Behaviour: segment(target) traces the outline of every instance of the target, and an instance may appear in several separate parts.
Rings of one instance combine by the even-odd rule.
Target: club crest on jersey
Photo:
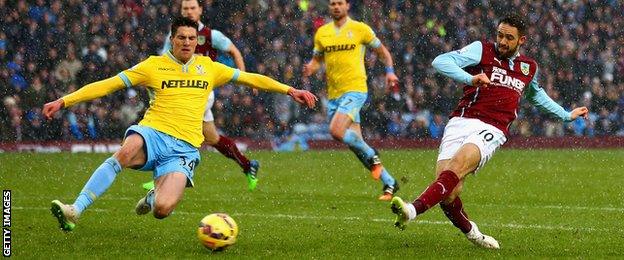
[[[529,74],[530,70],[530,65],[524,62],[521,62],[520,65],[521,71],[526,77]]]
[[[204,45],[206,41],[206,37],[204,36],[198,36],[198,45]]]
[[[196,65],[195,67],[198,75],[204,75],[205,73],[204,69],[202,65]]]
[[[347,38],[353,38],[353,34],[352,31],[348,31],[347,34]]]

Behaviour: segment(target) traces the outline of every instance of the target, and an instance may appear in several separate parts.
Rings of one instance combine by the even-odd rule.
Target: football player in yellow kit
[[[186,18],[176,18],[171,27],[171,40],[173,48],[168,52],[160,56],[152,56],[115,76],[87,85],[77,91],[44,105],[43,112],[46,117],[50,118],[62,108],[103,96],[125,87],[144,86],[151,92],[154,98],[144,116],[143,120],[127,129],[122,147],[95,170],[73,204],[64,204],[57,200],[52,201],[51,212],[58,220],[61,230],[72,231],[80,214],[111,186],[117,174],[124,168],[131,168],[147,171],[152,171],[155,182],[155,189],[149,191],[147,195],[138,202],[135,209],[137,214],[146,214],[152,211],[156,218],[162,219],[170,215],[181,199],[185,188],[193,186],[193,173],[200,160],[198,148],[204,140],[202,133],[202,119],[209,95],[214,88],[230,82],[235,82],[263,90],[288,94],[296,101],[311,107],[315,106],[316,98],[312,93],[287,86],[263,75],[244,72],[213,61],[208,57],[194,55],[197,42],[198,23]]]

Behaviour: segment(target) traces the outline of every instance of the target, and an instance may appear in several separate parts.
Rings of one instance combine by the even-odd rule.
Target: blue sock
[[[116,176],[122,169],[120,164],[114,157],[110,157],[96,169],[80,193],[73,205],[79,214],[95,201],[95,199],[103,194],[107,188],[111,186]]]
[[[362,155],[367,159],[368,159],[372,158],[375,154],[375,152],[363,139],[358,136],[356,132],[350,129],[347,129],[343,137],[343,142],[348,145],[351,149]]]
[[[385,168],[386,167],[384,167],[381,174],[380,178],[381,180],[385,185],[394,186],[396,182],[395,180]]]

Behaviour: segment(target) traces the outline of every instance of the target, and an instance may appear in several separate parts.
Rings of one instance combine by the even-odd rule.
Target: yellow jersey
[[[214,88],[235,80],[239,77],[239,71],[217,62],[213,62],[209,57],[194,55],[189,61],[184,64],[175,58],[169,51],[161,56],[151,56],[133,67],[118,74],[127,87],[136,86],[145,86],[148,90],[152,99],[149,107],[139,125],[147,126],[187,142],[199,148],[204,139],[202,132],[202,117],[207,104],[208,97]]]
[[[326,73],[328,93],[329,99],[335,99],[347,92],[367,92],[367,79],[364,60],[366,46],[377,48],[382,44],[376,36],[372,29],[366,24],[347,18],[347,21],[339,28],[335,26],[334,22],[327,23],[319,28],[315,34],[314,39],[314,56],[323,56],[326,67]]]

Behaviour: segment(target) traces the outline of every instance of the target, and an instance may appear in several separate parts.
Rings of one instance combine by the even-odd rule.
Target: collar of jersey
[[[199,24],[198,29],[198,31],[200,31],[206,26],[200,21],[198,21],[198,26]]]
[[[351,21],[350,17],[347,16],[347,18],[345,22],[342,26],[338,27],[336,26],[335,22],[332,22],[333,27],[336,33],[339,33],[341,29],[345,27],[347,24],[348,23]]]
[[[188,72],[188,66],[192,64],[194,62],[195,58],[196,55],[194,53],[190,60],[188,61],[184,64],[176,58],[175,58],[171,52],[171,50],[168,51],[164,54],[173,61],[180,65],[182,65],[182,72]]]
[[[508,64],[511,70],[514,70],[515,59],[519,56],[520,56],[520,48],[518,48],[517,52],[513,55],[511,56],[513,57],[508,58],[509,62],[509,64]],[[495,43],[495,50],[497,56],[498,54],[498,52],[497,43]]]

